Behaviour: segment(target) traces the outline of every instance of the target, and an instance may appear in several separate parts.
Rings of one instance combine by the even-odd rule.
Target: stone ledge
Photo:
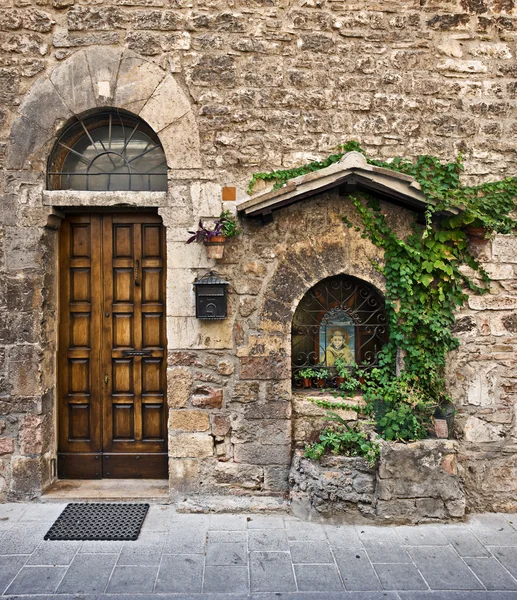
[[[225,495],[218,496],[212,495],[210,496],[191,496],[187,499],[177,502],[176,509],[178,513],[276,513],[288,511],[288,505],[287,501],[279,497],[263,496],[238,497]]]

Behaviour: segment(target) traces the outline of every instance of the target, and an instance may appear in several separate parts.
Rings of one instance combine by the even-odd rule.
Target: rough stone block
[[[86,57],[92,81],[93,92],[96,97],[97,105],[103,106],[112,104],[115,92],[117,77],[121,56],[121,49],[117,48],[110,48],[90,47],[86,53]]]
[[[514,235],[510,234],[508,235],[499,235],[492,241],[492,251],[493,257],[501,263],[510,263],[514,264],[517,263],[517,239]]]
[[[513,310],[517,309],[517,296],[501,295],[485,295],[481,296],[470,296],[468,300],[469,309],[478,310]]]
[[[182,408],[186,407],[190,394],[192,383],[192,376],[189,370],[185,368],[176,367],[167,369],[167,394],[168,404],[170,408]]]
[[[276,493],[286,493],[289,489],[289,467],[264,466],[264,490]]]
[[[216,483],[222,485],[230,487],[237,487],[250,490],[255,489],[260,489],[263,481],[263,469],[259,466],[244,465],[231,462],[218,462],[212,471],[212,475]]]
[[[23,417],[20,426],[20,454],[25,455],[36,455],[41,454],[43,445],[43,432],[42,427],[43,421],[42,417],[36,415],[28,414]]]
[[[231,427],[231,423],[229,418],[225,416],[219,415],[214,415],[212,418],[212,435],[220,437],[227,435]]]
[[[464,436],[466,441],[478,443],[495,442],[501,442],[504,437],[504,429],[503,425],[498,425],[490,424],[474,416],[470,416],[467,420],[463,428]]]
[[[211,428],[208,413],[198,410],[182,410],[177,410],[171,411],[169,418],[169,429],[189,432],[200,431],[206,431]]]
[[[223,401],[223,389],[216,390],[208,386],[199,386],[194,390],[194,394],[190,398],[191,405],[204,408],[221,408]]]
[[[170,169],[197,169],[202,166],[198,125],[195,117],[192,112],[188,112],[182,118],[163,129],[160,133],[160,140],[164,149],[167,159],[167,163]]]
[[[199,460],[188,458],[169,458],[169,478],[171,490],[184,491],[189,489],[195,487],[199,474],[200,468]]]
[[[41,475],[40,460],[36,458],[18,457],[14,457],[11,463],[12,475],[9,491],[9,499],[14,500],[29,500],[38,496],[41,491]]]
[[[231,396],[230,401],[236,403],[241,403],[245,404],[251,402],[257,402],[258,400],[260,387],[258,382],[247,382],[237,382],[234,387]]]
[[[169,441],[169,456],[172,458],[206,458],[214,455],[214,445],[213,438],[209,434],[193,433],[182,433],[178,434],[171,434]]]
[[[4,455],[11,454],[14,452],[14,438],[0,438],[0,455]]]
[[[241,463],[261,465],[289,465],[291,457],[291,445],[267,445],[254,442],[249,443],[235,444],[234,449],[234,459],[236,463]]]
[[[241,374],[241,379],[248,380],[279,379],[283,379],[290,375],[290,366],[286,358],[275,356],[269,356],[265,357],[244,357],[240,358]]]

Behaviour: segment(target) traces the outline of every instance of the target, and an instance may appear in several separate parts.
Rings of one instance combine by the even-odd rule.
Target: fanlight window
[[[126,191],[163,191],[167,189],[167,168],[165,154],[155,132],[140,119],[118,110],[94,114],[76,121],[62,134],[53,151],[49,161],[48,186],[51,190]]]
[[[302,387],[300,373],[309,368],[319,373],[323,373],[322,380],[326,380],[326,385],[337,385],[336,359],[341,358],[351,369],[355,364],[367,369],[374,367],[377,363],[378,353],[387,340],[387,322],[383,299],[380,293],[371,285],[354,277],[341,275],[323,280],[311,289],[301,301],[294,315],[292,327],[292,364],[293,382],[296,387]]]

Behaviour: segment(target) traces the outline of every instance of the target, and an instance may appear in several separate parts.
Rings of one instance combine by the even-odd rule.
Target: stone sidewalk
[[[466,524],[383,527],[377,526],[336,526],[308,523],[287,515],[212,515],[178,514],[171,505],[152,505],[136,542],[73,542],[43,541],[43,536],[65,505],[49,504],[0,504],[0,593],[5,597],[16,597],[105,599],[122,597],[145,600],[162,596],[182,600],[245,600],[311,599],[388,600],[517,600],[517,515],[488,514],[473,516]]]

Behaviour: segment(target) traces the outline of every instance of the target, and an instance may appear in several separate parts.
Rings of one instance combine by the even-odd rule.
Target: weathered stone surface
[[[219,415],[214,415],[212,419],[212,435],[217,436],[223,436],[227,435],[231,427],[231,423],[229,418],[225,416]]]
[[[217,390],[208,386],[199,386],[194,390],[194,394],[190,398],[191,405],[204,408],[221,408],[223,401],[223,390]]]
[[[175,430],[192,432],[197,431],[207,431],[210,427],[210,421],[207,413],[199,410],[175,410],[170,413],[169,422],[169,429]]]
[[[197,433],[177,433],[170,436],[169,445],[169,456],[172,458],[205,458],[213,455],[214,449],[213,439],[209,434]]]
[[[284,378],[286,374],[289,374],[289,368],[285,358],[276,356],[267,356],[265,357],[242,357],[240,360],[240,375],[241,379],[248,380],[280,379]]]
[[[43,446],[43,420],[40,416],[28,414],[21,420],[19,437],[20,435],[20,454],[29,456],[41,454]]]
[[[15,457],[12,461],[11,465],[12,473],[11,485],[9,489],[8,496],[10,500],[28,499],[37,497],[42,489],[40,483],[41,479],[40,458]]]
[[[242,463],[260,465],[289,465],[291,458],[291,450],[290,445],[269,445],[252,442],[249,443],[235,444],[234,453],[234,459],[236,463]]]
[[[141,58],[135,54],[126,52],[122,55],[117,78],[117,86],[114,101],[116,106],[122,107],[133,112],[138,113],[152,95],[155,89],[165,76],[165,72],[156,65]]]
[[[176,409],[186,407],[190,394],[191,388],[193,381],[192,375],[188,369],[179,367],[167,369],[167,384],[168,392],[167,396],[169,407]]]
[[[0,455],[12,454],[14,450],[14,438],[0,438]]]
[[[243,465],[228,462],[222,463],[219,462],[213,469],[213,477],[216,483],[231,488],[242,488],[250,490],[256,490],[260,489],[263,479],[263,468],[258,466]]]
[[[502,425],[498,425],[490,424],[474,416],[470,416],[467,420],[463,429],[465,440],[469,442],[479,443],[492,442],[500,442],[504,435],[503,431],[504,429]]]
[[[474,310],[504,310],[517,309],[517,296],[499,295],[485,295],[483,296],[470,296],[468,301],[469,307]]]
[[[242,403],[257,402],[259,394],[259,382],[246,382],[235,383],[231,396],[230,401],[237,403]]]
[[[492,251],[494,258],[495,258],[502,263],[517,263],[517,239],[512,235],[497,235],[492,244]]]

